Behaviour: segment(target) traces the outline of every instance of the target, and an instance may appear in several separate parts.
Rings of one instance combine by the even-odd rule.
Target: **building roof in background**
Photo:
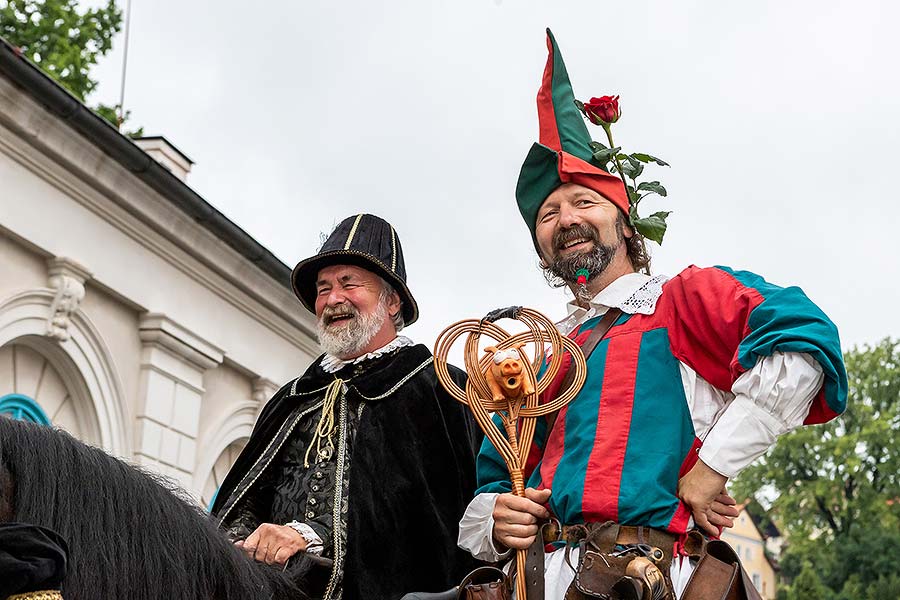
[[[26,58],[16,46],[0,37],[0,73],[81,134],[87,140],[108,155],[182,211],[280,284],[289,289],[291,269],[271,252],[151,157],[128,138]],[[187,156],[177,151],[190,161]]]

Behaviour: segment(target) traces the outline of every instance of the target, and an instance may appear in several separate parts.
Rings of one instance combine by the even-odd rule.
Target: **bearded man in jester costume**
[[[587,379],[579,395],[553,418],[539,423],[526,472],[526,498],[514,497],[504,462],[489,442],[482,445],[477,467],[479,488],[460,524],[460,545],[481,560],[496,561],[534,542],[540,521],[557,518],[561,526],[613,522],[620,533],[614,548],[627,551],[635,531],[666,553],[659,567],[674,598],[684,598],[696,562],[678,550],[695,527],[715,537],[738,514],[725,490],[726,483],[766,450],[782,435],[800,426],[828,421],[846,409],[847,382],[836,326],[797,287],[777,287],[756,274],[724,267],[689,267],[672,278],[647,275],[649,262],[638,228],[650,232],[634,207],[636,184],[628,191],[619,175],[607,172],[601,145],[592,142],[552,35],[548,32],[549,56],[538,97],[541,142],[533,145],[521,170],[516,192],[518,205],[549,278],[558,278],[576,294],[560,327],[581,346],[602,328],[609,329],[589,354]],[[561,543],[545,546],[545,598],[563,598],[573,579],[580,549],[571,547],[568,561]],[[615,98],[608,98],[606,109],[584,113],[606,128],[619,117]],[[566,357],[556,380],[545,393],[551,397],[558,390],[570,360]],[[573,587],[568,598],[583,598]]]

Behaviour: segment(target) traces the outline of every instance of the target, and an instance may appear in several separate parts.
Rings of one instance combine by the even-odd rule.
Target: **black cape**
[[[12,522],[0,524],[0,598],[31,592],[49,590],[59,590],[66,574],[67,557],[68,551],[66,543],[60,535],[49,529],[29,524]]]
[[[423,345],[414,345],[372,360],[371,368],[348,381],[348,400],[352,394],[367,403],[357,430],[351,463],[347,528],[348,534],[342,594],[346,600],[393,600],[410,591],[443,591],[457,584],[474,565],[471,556],[457,547],[458,523],[475,492],[475,459],[482,437],[466,406],[453,399],[442,387],[431,363],[431,352]],[[284,386],[265,406],[247,444],[221,486],[211,513],[218,515],[245,491],[238,487],[300,400],[296,394],[317,390],[329,384],[336,376],[322,371],[318,358],[302,377]],[[464,388],[465,374],[451,365],[450,372],[459,385]]]

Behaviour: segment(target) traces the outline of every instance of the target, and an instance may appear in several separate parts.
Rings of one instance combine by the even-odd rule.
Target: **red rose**
[[[594,124],[598,125],[615,123],[621,115],[618,103],[619,96],[603,96],[598,98],[591,98],[589,102],[584,103],[584,113]]]

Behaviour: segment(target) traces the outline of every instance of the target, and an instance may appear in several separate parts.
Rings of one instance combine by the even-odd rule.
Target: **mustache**
[[[360,316],[358,310],[353,306],[349,304],[344,304],[332,307],[325,306],[319,319],[323,324],[328,325],[335,321],[338,318],[347,316],[354,317]]]
[[[553,247],[557,250],[562,249],[564,245],[573,240],[583,238],[598,244],[599,242],[599,233],[595,228],[587,224],[579,223],[567,228],[558,230],[554,235],[553,242]]]

